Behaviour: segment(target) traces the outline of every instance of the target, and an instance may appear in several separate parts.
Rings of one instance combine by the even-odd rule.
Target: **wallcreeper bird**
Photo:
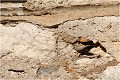
[[[79,55],[83,55],[83,56],[91,58],[103,56],[103,57],[107,57],[110,56],[107,52],[107,50],[98,42],[100,41],[93,42],[92,40],[86,39],[82,37],[76,37],[66,34],[63,35],[63,40],[68,43],[72,44],[75,50],[79,53],[81,54]],[[92,54],[94,55],[91,55]]]

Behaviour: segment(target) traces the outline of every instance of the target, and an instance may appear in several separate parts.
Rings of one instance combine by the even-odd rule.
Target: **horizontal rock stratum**
[[[23,3],[1,3],[1,7],[0,5],[1,11],[2,9],[1,15],[8,15],[8,16],[12,15],[10,16],[15,15],[13,16],[18,15],[38,15],[53,14],[66,13],[70,12],[79,13],[84,11],[86,12],[86,10],[90,12],[94,14],[94,13],[90,11],[94,11],[93,10],[96,12],[106,11],[107,9],[110,10],[108,11],[114,12],[114,10],[118,10],[117,11],[119,10],[115,8],[113,8],[113,6],[116,7],[114,6],[118,7],[119,3],[120,3],[119,0],[103,0],[105,1],[101,0],[28,0],[27,2]],[[112,9],[108,9],[108,7],[109,8],[112,7]],[[89,15],[90,13],[87,12]],[[98,11],[95,10],[98,9]],[[109,13],[111,12],[106,12]],[[74,14],[69,14],[72,15]],[[78,15],[77,13],[76,15]]]
[[[89,6],[83,7],[85,6],[78,7],[64,8],[66,9],[61,8],[59,9],[55,9],[51,10],[52,13],[47,15],[43,15],[38,17],[39,16],[34,16],[33,14],[30,16],[10,16],[12,17],[3,16],[2,15],[1,20],[25,20],[29,22],[35,23],[46,27],[54,27],[60,24],[66,22],[64,21],[74,20],[81,19],[85,19],[94,17],[107,16],[119,16],[119,5],[113,5],[111,6]],[[35,14],[37,14],[36,12]]]
[[[29,2],[25,3],[25,7],[28,9],[32,10],[36,10],[49,9],[59,7],[57,8],[62,7],[67,7],[76,6],[91,5],[114,5],[119,4],[119,0],[103,0],[105,1],[101,0],[29,0],[27,1]]]

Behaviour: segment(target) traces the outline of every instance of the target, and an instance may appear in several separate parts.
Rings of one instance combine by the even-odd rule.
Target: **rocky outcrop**
[[[92,5],[114,5],[119,4],[119,0],[108,0],[110,1],[106,0],[102,1],[104,0],[28,0],[27,3],[24,4],[25,8],[29,9],[30,10],[37,10],[48,9],[52,9],[58,7],[66,7],[77,6]]]
[[[74,14],[79,15],[79,16],[75,16],[78,17],[80,17],[81,14],[82,15],[86,14],[87,17],[87,15],[91,15],[96,14],[93,16],[100,16],[100,13],[102,14],[101,16],[103,16],[108,15],[109,12],[109,15],[116,15],[116,16],[119,15],[119,9],[118,4],[119,6],[119,0],[96,0],[98,1],[94,0],[27,0],[27,2],[25,3],[9,3],[5,4],[7,3],[2,3],[0,9],[1,7],[2,13],[1,11],[1,15],[5,15],[10,16],[15,15],[13,16],[20,15],[43,15],[50,14],[48,15],[54,14],[64,14],[59,16],[62,16],[65,15],[64,17],[71,15],[75,18]],[[60,15],[56,15],[58,16]]]
[[[103,79],[108,80],[114,80],[112,79],[117,80],[119,80],[120,79],[119,75],[120,77],[120,69],[119,71],[120,67],[119,65],[120,65],[119,63],[117,66],[111,66],[109,67],[104,71],[98,75],[94,74],[94,75],[98,78],[94,80],[99,80]]]
[[[51,29],[51,31],[47,29],[42,28],[42,29],[37,28],[37,26],[35,26],[29,23],[21,22],[20,23],[16,24],[18,23],[6,24],[5,26],[1,24],[1,42],[0,46],[2,46],[0,53],[1,52],[2,52],[1,55],[7,51],[11,51],[10,52],[18,55],[22,55],[26,56],[24,55],[31,57],[38,58],[41,60],[46,60],[47,62],[50,61],[51,58],[48,56],[54,57],[52,56],[56,56],[55,50],[56,48],[56,40],[54,35],[53,37],[54,33],[54,31],[53,33]],[[42,57],[40,58],[40,56],[43,56],[46,55],[46,57]],[[41,62],[45,63],[44,61]],[[45,53],[44,55],[42,54]],[[47,59],[48,57],[48,61]],[[52,54],[49,54],[50,53]]]
[[[119,37],[119,17],[115,17],[114,16],[110,17],[98,17],[90,19],[80,20],[68,21],[63,24],[58,26],[59,31],[58,29],[58,31],[65,32],[71,35],[79,37],[80,36],[82,36],[89,39],[94,41],[99,40],[103,45],[104,46],[105,46],[108,52],[109,53],[115,56],[116,56],[116,57],[120,62],[120,58],[118,56],[120,55],[119,52],[120,51],[119,46],[119,40],[120,42]]]
[[[119,36],[120,32],[119,25],[120,27],[119,20],[119,0],[62,0],[28,0],[24,3],[1,3],[0,10],[1,8],[0,31],[0,47],[1,45],[0,52],[0,79],[19,80],[29,79],[36,80],[40,79],[43,80],[104,80],[117,80],[120,78],[119,75],[120,74],[119,69],[120,56],[119,51],[120,38]],[[91,42],[95,43],[99,42],[101,46],[97,47],[93,47],[93,48],[87,51],[79,52],[76,47],[91,45],[92,47],[93,45],[85,43],[84,40],[81,43],[79,39],[77,42],[72,38],[80,39],[81,37],[86,40],[93,41]],[[96,55],[97,53],[97,57],[90,57]],[[67,42],[67,40],[74,42]],[[73,37],[65,36],[69,35]]]

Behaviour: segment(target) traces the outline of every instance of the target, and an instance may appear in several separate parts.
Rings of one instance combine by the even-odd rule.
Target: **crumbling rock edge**
[[[89,17],[85,17],[72,19],[66,19],[68,20],[64,19],[63,20],[62,22],[61,19],[59,23],[59,21],[54,23],[52,23],[49,22],[52,21],[53,22],[54,20],[54,19],[47,22],[49,23],[42,22],[44,23],[40,22],[41,20],[45,19],[47,19],[43,17],[44,18],[42,19],[43,18],[39,16],[23,16],[19,17],[21,16],[17,16],[7,17],[8,16],[4,17],[6,16],[1,16],[0,23],[5,24],[3,23],[12,22],[18,22],[18,21],[31,23],[36,25],[41,26],[45,28],[58,28],[58,26],[70,21],[79,20],[85,20],[90,19],[96,17],[119,17],[119,15],[103,15],[105,16],[101,15],[103,16],[96,16],[92,17],[94,16]],[[33,21],[32,19],[33,17]],[[48,16],[49,18],[49,15]],[[37,19],[36,20],[36,18],[37,18]],[[55,18],[55,20],[56,20],[56,19]],[[38,20],[39,20],[39,21],[38,22]]]
[[[48,15],[36,16],[16,16],[8,17],[2,16],[1,19],[1,23],[3,24],[7,24],[7,22],[9,26],[9,23],[12,24],[12,22],[20,22],[23,26],[20,26],[19,24],[18,28],[21,27],[23,32],[22,36],[18,35],[24,39],[26,39],[27,37],[25,38],[23,37],[25,32],[32,34],[38,30],[41,30],[33,35],[31,36],[38,40],[34,40],[37,42],[33,45],[37,45],[38,46],[37,48],[40,50],[39,48],[41,44],[38,45],[36,44],[38,42],[42,43],[42,42],[41,38],[39,36],[33,36],[36,35],[37,34],[44,35],[45,36],[40,36],[43,37],[43,41],[45,41],[45,43],[47,43],[51,40],[48,38],[52,37],[53,40],[50,43],[49,45],[53,45],[51,43],[53,41],[54,44],[57,44],[55,50],[57,50],[57,54],[60,58],[59,60],[57,59],[52,60],[54,61],[50,61],[48,58],[48,61],[44,61],[47,63],[51,62],[55,61],[54,62],[58,61],[58,63],[53,63],[49,65],[43,64],[44,62],[42,64],[43,68],[41,70],[40,68],[42,60],[39,64],[39,60],[35,61],[33,60],[38,56],[36,56],[32,59],[30,59],[27,57],[20,56],[16,58],[13,58],[17,56],[15,55],[14,57],[14,53],[10,53],[9,55],[3,55],[5,56],[1,58],[2,64],[3,66],[4,64],[7,66],[3,67],[2,66],[3,70],[7,70],[6,69],[9,71],[5,71],[9,74],[13,72],[16,76],[16,71],[18,71],[17,75],[18,74],[20,69],[23,73],[25,68],[25,72],[28,71],[22,75],[29,73],[30,73],[30,76],[32,76],[31,72],[33,71],[31,70],[35,71],[33,77],[35,77],[37,73],[36,74],[36,69],[38,73],[38,77],[42,78],[41,77],[41,73],[43,77],[45,75],[43,74],[48,74],[53,78],[57,78],[54,76],[58,76],[60,75],[65,78],[71,78],[71,73],[72,74],[75,76],[72,76],[72,77],[79,78],[81,74],[82,75],[88,77],[88,75],[92,74],[96,72],[100,73],[104,72],[105,69],[110,66],[115,66],[117,65],[119,61],[115,60],[117,59],[111,58],[114,60],[110,61],[105,58],[105,60],[103,59],[100,60],[104,61],[95,65],[99,65],[97,67],[93,67],[94,61],[94,59],[83,59],[84,63],[83,64],[82,59],[79,60],[77,66],[74,66],[77,64],[74,65],[74,61],[76,57],[76,54],[71,45],[67,44],[67,46],[66,47],[66,43],[58,41],[60,40],[58,38],[56,42],[54,40],[55,36],[53,36],[56,31],[61,29],[62,31],[65,31],[60,28],[64,28],[67,27],[65,26],[68,22],[68,24],[74,21],[80,21],[78,20],[84,21],[88,20],[88,25],[89,23],[89,19],[91,19],[95,17],[97,18],[101,18],[106,17],[104,18],[110,17],[114,17],[112,18],[119,17],[118,10],[118,6],[115,5],[116,8],[112,9],[113,10],[117,10],[113,13],[108,13],[111,12],[111,8],[108,12],[96,14],[92,15],[90,14],[86,16],[85,17],[86,13],[83,17],[83,15],[77,16],[73,16],[70,18],[69,18],[70,16],[63,18],[65,14],[68,15],[68,14],[71,15],[75,13],[65,13],[61,15],[57,14]],[[16,66],[12,65],[12,68],[9,64],[9,60],[11,64],[12,64],[16,63],[15,64],[20,66],[19,68]],[[22,67],[17,63],[22,62],[20,64],[25,64],[26,67]],[[87,69],[85,71],[79,72],[81,70],[81,68]],[[17,44],[25,45],[27,44],[23,42],[24,43],[19,43]],[[55,54],[53,49],[50,53],[57,55]],[[56,73],[53,72],[58,70],[57,74],[60,74],[58,75],[56,75]],[[30,57],[32,56],[33,58],[33,55],[29,56],[29,54],[24,54]],[[72,27],[76,27],[76,23],[75,26],[73,23]],[[6,73],[5,73],[1,75],[4,77]],[[24,59],[29,59],[27,60],[24,63]],[[89,65],[90,64],[93,66],[86,66],[84,65]],[[51,66],[54,66],[55,69],[51,68]],[[14,34],[13,30],[12,32],[8,32],[9,34],[13,32],[13,34]],[[10,67],[8,68],[10,69],[4,68],[8,66]],[[15,44],[14,45],[19,47],[19,45]],[[45,51],[47,50],[43,48],[43,51]],[[45,39],[46,35],[43,34],[47,34],[47,39],[46,37]],[[57,17],[58,15],[63,17]],[[42,44],[45,47],[46,44]],[[45,55],[46,57],[51,55]],[[32,67],[28,67],[28,63],[30,66]],[[14,29],[17,27],[13,26]],[[11,28],[12,27],[5,27],[7,28]],[[29,31],[30,29],[34,29],[33,30]],[[42,20],[46,20],[44,21],[42,23]],[[61,43],[62,43],[62,49],[61,47]],[[0,68],[1,72],[2,74],[2,70]],[[52,75],[51,75],[48,73],[52,73]],[[46,53],[48,52],[43,52],[44,53],[42,54]],[[71,26],[67,26],[69,28]],[[34,49],[36,50],[36,46]],[[67,74],[66,75],[62,75],[63,74]],[[36,31],[34,30],[35,27]],[[38,33],[41,32],[42,34]],[[93,23],[92,23],[93,25],[95,24]],[[34,31],[33,32],[33,33],[30,32]],[[11,39],[10,37],[9,41]],[[28,39],[26,41],[30,39],[28,38]],[[66,53],[69,52],[69,54]],[[26,68],[27,66],[28,68],[28,69]],[[76,67],[77,67],[77,69],[76,71]],[[37,29],[36,27],[37,24]],[[77,25],[80,26],[82,25]],[[116,41],[115,43],[117,44]],[[63,47],[64,46],[65,44],[65,47]],[[106,64],[101,64],[104,63]],[[15,68],[14,70],[14,66],[16,69]],[[48,70],[51,69],[50,71]],[[47,77],[49,78],[48,75]],[[82,26],[84,26],[83,24]],[[114,26],[113,24],[112,26]],[[19,33],[21,33],[20,31]],[[48,34],[46,33],[50,33]],[[49,53],[49,49],[48,51]],[[11,56],[12,54],[12,58]],[[47,60],[46,58],[45,60]],[[99,60],[97,61],[99,62]],[[91,63],[89,63],[90,61]],[[33,66],[32,64],[33,62]],[[19,75],[21,75],[20,73]],[[10,76],[6,76],[8,77]],[[53,17],[50,17],[51,16]],[[54,18],[55,17],[57,18]],[[41,29],[42,28],[44,29]],[[19,32],[19,29],[18,30]],[[28,29],[28,32],[27,31]],[[59,49],[61,50],[58,50]],[[31,53],[31,50],[30,51]],[[63,67],[60,67],[61,66]]]
[[[43,0],[38,1],[34,0],[29,0],[24,4],[25,8],[32,10],[39,10],[46,9],[50,9],[58,7],[68,7],[82,5],[80,6],[89,5],[103,5],[101,6],[108,5],[115,5],[120,3],[119,0],[108,0],[110,1],[106,0],[102,1],[103,0],[96,0],[98,1],[94,0],[56,0],[58,1],[50,0],[45,1]]]
[[[99,65],[97,64],[99,66],[96,67],[91,69],[89,69],[89,67],[87,67],[88,68],[88,70],[84,71],[80,73],[80,72],[76,73],[74,72],[74,67],[76,67],[76,66],[72,66],[69,64],[69,65],[66,63],[63,62],[64,64],[61,63],[62,62],[62,59],[64,59],[64,58],[62,58],[62,57],[65,57],[63,56],[61,57],[62,59],[60,59],[60,61],[58,62],[58,65],[60,63],[62,65],[63,68],[65,68],[66,71],[67,71],[67,73],[65,72],[65,74],[67,74],[69,76],[69,74],[67,74],[68,72],[71,72],[72,74],[74,74],[75,77],[81,77],[77,75],[82,75],[87,77],[90,74],[94,73],[94,72],[98,72],[101,73],[101,70],[103,72],[107,66],[108,67],[108,66],[114,66],[118,64],[118,61],[115,60],[114,58],[113,60],[107,63],[105,62],[105,64],[102,65]],[[30,22],[22,21],[23,23],[20,24],[23,24],[25,22],[26,25],[29,25],[27,27],[29,27],[30,26],[31,28],[35,26],[37,26],[34,23],[32,23],[31,22],[29,23]],[[19,22],[19,20],[7,20],[5,21],[3,20],[3,22],[1,22],[2,24],[6,24],[6,23]],[[13,72],[16,71],[17,69],[11,69],[11,67],[9,65],[10,69],[8,70],[8,74],[9,72]],[[46,73],[49,74],[49,71],[48,72],[45,70],[46,69],[46,67],[41,69],[42,69],[44,72],[42,73],[44,75],[44,73]],[[68,22],[68,23],[72,21],[74,21],[74,20],[71,20],[70,21],[69,20],[62,23],[60,24],[63,25]],[[42,64],[36,65],[35,70],[40,68],[39,67]],[[9,58],[8,55],[2,58],[2,60],[4,61],[3,59],[7,58],[8,57],[8,61],[9,61]],[[53,69],[50,73],[52,73],[53,74],[52,76],[56,74],[54,74],[54,69],[53,68],[50,68],[51,69]],[[56,64],[51,64],[55,66],[55,68],[57,68],[57,70],[60,70],[58,69],[58,66],[56,66]],[[67,46],[65,51],[67,50],[67,48],[69,49],[71,47]],[[57,28],[47,28],[47,29],[57,29]],[[23,70],[23,69],[20,69],[18,68],[18,73],[19,73],[19,70]],[[29,63],[29,61],[28,62],[29,64],[32,62],[30,58],[30,63]],[[87,63],[87,66],[89,63],[86,62],[86,63],[84,63],[85,64]],[[48,69],[47,70],[49,70],[49,65],[48,65]],[[104,16],[104,17],[109,17],[109,16]],[[83,19],[83,21],[88,19]],[[24,61],[20,63],[23,64]],[[99,18],[103,18],[103,17],[99,17]],[[74,53],[74,51],[70,53]],[[12,60],[11,60],[11,64],[12,64]],[[38,70],[39,73],[41,73],[41,72],[39,72],[39,70]],[[81,20],[81,19],[78,19],[78,20]],[[23,29],[25,26],[23,26]],[[59,29],[61,26],[59,26]],[[57,42],[57,44],[60,44]],[[59,45],[57,45],[57,48]],[[24,59],[21,59],[21,60],[24,60]],[[71,60],[67,62],[70,62]],[[28,69],[31,69],[31,68],[28,68]],[[36,73],[35,73],[35,76],[36,76]],[[41,75],[38,75],[40,77]],[[32,25],[32,27],[30,25]],[[38,26],[40,26],[39,24]],[[41,29],[41,27],[39,29]],[[68,57],[69,58],[70,55]],[[82,67],[84,67],[83,65]],[[10,54],[13,55],[13,54]],[[33,65],[30,65],[33,66]],[[46,66],[46,65],[43,65]],[[64,69],[61,69],[64,70]],[[26,73],[23,73],[26,74]],[[21,22],[21,20],[20,21]],[[73,25],[73,26],[75,26]],[[10,28],[8,27],[8,28]],[[13,27],[13,28],[15,28]],[[36,30],[37,30],[38,28]],[[15,58],[15,59],[17,59]],[[105,60],[103,59],[103,60]],[[35,62],[33,61],[33,62]],[[5,63],[3,62],[3,63]],[[34,64],[35,65],[35,63]],[[88,73],[90,73],[88,74]],[[115,17],[115,16],[114,17]],[[97,18],[97,17],[96,17]],[[76,20],[75,20],[76,21]],[[22,27],[22,26],[21,27]],[[44,26],[43,26],[44,27]],[[34,30],[33,30],[34,31]],[[42,30],[41,30],[42,31]],[[44,32],[44,31],[43,31]],[[49,32],[49,31],[48,31]],[[54,31],[53,31],[54,32]],[[64,49],[64,48],[63,48]],[[22,57],[22,56],[21,56]],[[29,59],[28,60],[29,60]],[[89,59],[88,60],[89,60]],[[7,60],[6,60],[7,61]],[[104,62],[103,62],[104,63]],[[8,64],[8,63],[7,63]],[[83,64],[83,63],[82,63]],[[101,67],[102,66],[102,67]],[[26,68],[25,68],[26,69]],[[79,68],[78,68],[79,69]],[[26,71],[26,70],[25,70]],[[23,72],[23,71],[22,71]],[[29,72],[29,71],[28,71]],[[73,71],[73,72],[72,71]],[[58,72],[59,73],[59,72]],[[65,77],[65,76],[64,77]]]

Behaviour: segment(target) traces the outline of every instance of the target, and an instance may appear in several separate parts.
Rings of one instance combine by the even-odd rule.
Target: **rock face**
[[[119,52],[119,40],[120,42],[119,37],[119,17],[115,17],[113,16],[111,17],[98,17],[90,19],[82,20],[69,21],[64,23],[64,24],[58,26],[59,31],[65,32],[71,35],[79,37],[80,36],[84,36],[86,38],[94,41],[99,40],[103,46],[105,46],[108,52],[109,53],[113,55],[118,59],[116,60],[120,60],[120,58],[117,56],[120,55]]]
[[[1,8],[0,31],[0,79],[19,80],[24,80],[28,79],[33,80],[87,80],[120,80],[120,63],[119,65],[120,59],[119,48],[120,40],[119,33],[120,35],[119,10],[119,0],[61,0],[27,0],[27,3],[1,3],[0,10]],[[84,46],[88,45],[84,41],[80,42],[82,40],[76,42],[76,39],[80,39],[81,37],[87,41],[88,40],[94,43],[97,41],[102,45],[98,47],[95,47],[83,53],[76,50],[75,45],[80,46]],[[93,57],[89,57],[97,54],[101,56]],[[69,34],[71,36],[65,36]],[[101,46],[105,48],[101,49]]]
[[[47,62],[50,61],[51,58],[48,56],[56,56],[55,50],[56,44],[55,45],[56,41],[55,36],[53,36],[54,34],[54,32],[50,30],[46,29],[43,28],[43,29],[39,27],[38,29],[37,26],[34,25],[29,23],[23,22],[19,22],[21,23],[11,24],[10,22],[9,26],[7,23],[5,26],[1,24],[1,42],[0,46],[2,46],[1,51],[1,57],[2,59],[2,55],[5,54],[10,53],[14,53],[14,54],[22,56],[22,55],[35,58],[39,58],[40,60],[46,60]],[[11,25],[16,25],[14,26]],[[10,51],[8,52],[5,51]],[[43,62],[45,61],[41,61]]]
[[[80,5],[110,5],[113,4],[111,5],[115,4],[119,4],[119,0],[108,0],[110,1],[106,0],[102,1],[103,0],[96,0],[98,1],[94,0],[29,0],[27,1],[29,2],[25,3],[25,7],[28,9],[32,10],[36,10],[49,9],[59,7],[66,7]]]
[[[95,80],[102,80],[100,79],[105,80],[119,80],[120,79],[119,75],[120,77],[120,64],[117,64],[117,65],[113,67],[109,67],[103,72],[98,75],[95,76],[99,78],[97,79]]]

